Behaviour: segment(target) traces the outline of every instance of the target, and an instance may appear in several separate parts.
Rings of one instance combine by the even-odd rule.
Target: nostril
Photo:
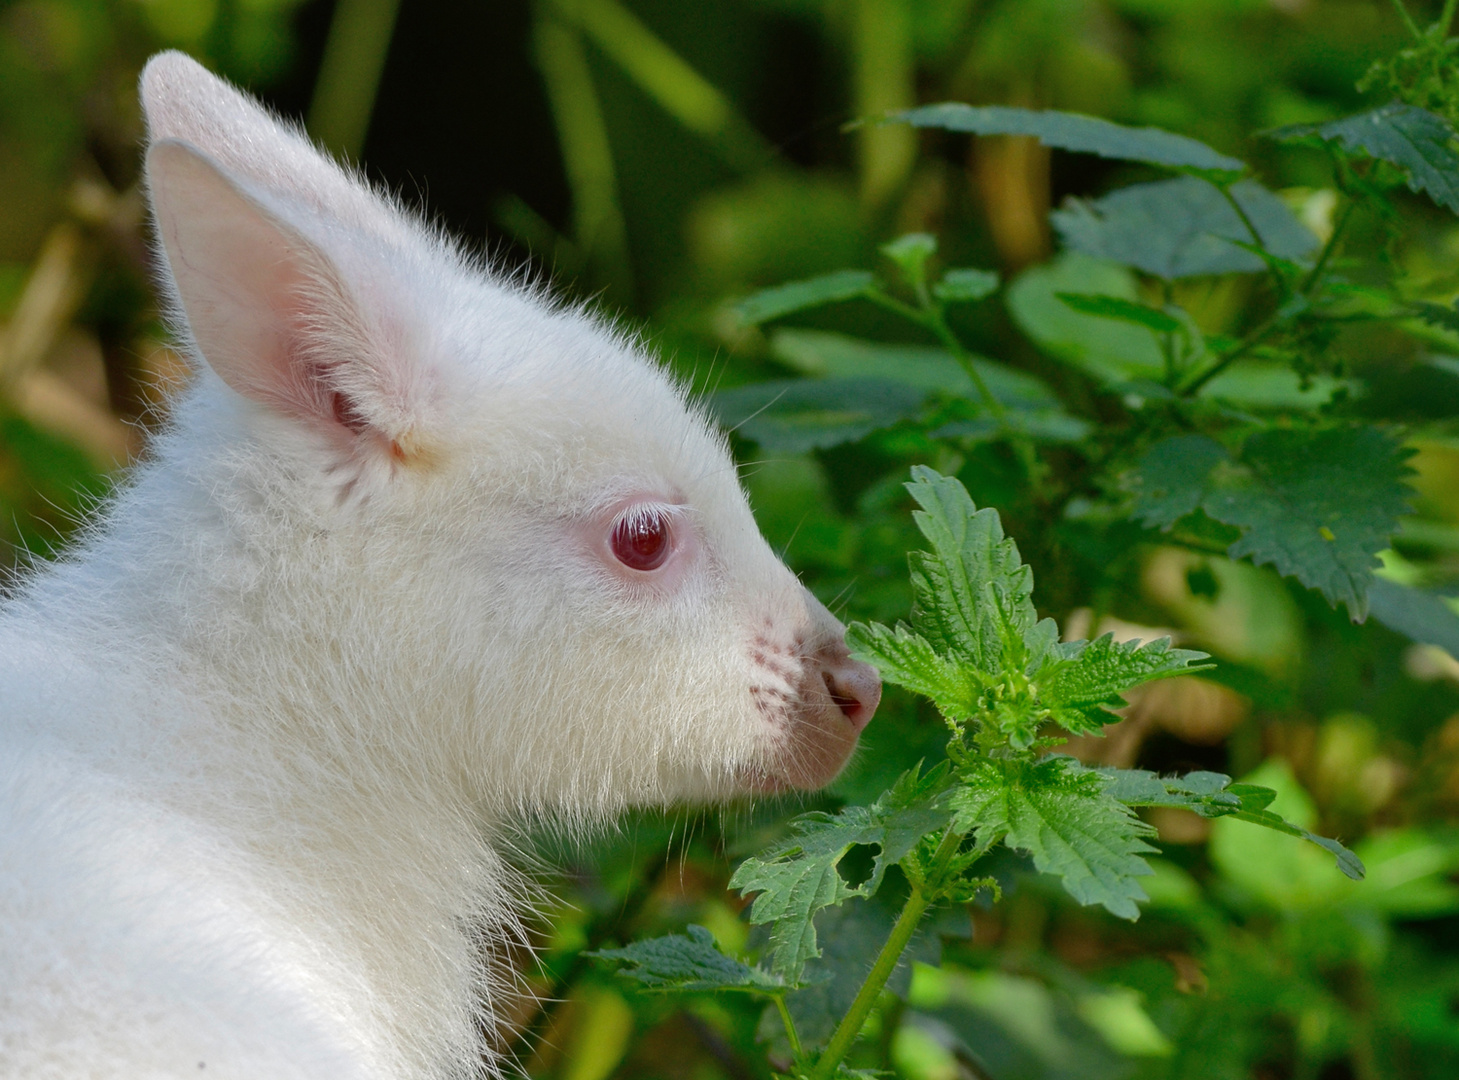
[[[879,703],[881,692],[881,685],[878,673],[870,665],[849,660],[826,668],[822,672],[827,692],[834,703],[859,732],[869,723]]]

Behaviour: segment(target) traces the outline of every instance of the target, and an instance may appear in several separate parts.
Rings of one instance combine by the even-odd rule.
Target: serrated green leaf
[[[982,847],[1000,838],[1007,847],[1030,853],[1038,870],[1059,876],[1066,891],[1081,904],[1100,904],[1118,917],[1138,919],[1138,902],[1147,898],[1135,879],[1153,873],[1141,855],[1156,850],[1144,840],[1154,830],[1140,821],[1129,808],[1106,793],[1104,781],[1092,771],[1070,766],[1072,759],[1053,757],[1034,763],[1015,761],[984,761],[949,798],[955,813],[953,827],[960,831],[973,830]]]
[[[806,309],[865,296],[874,287],[875,277],[868,271],[849,269],[773,287],[751,295],[734,305],[734,311],[745,325],[756,325]]]
[[[1259,432],[1246,441],[1240,458],[1247,472],[1223,477],[1218,470],[1212,490],[1201,505],[1211,518],[1244,530],[1244,536],[1229,548],[1230,556],[1274,565],[1277,570],[1321,591],[1333,605],[1343,601],[1356,620],[1367,615],[1367,595],[1378,551],[1387,547],[1407,506],[1405,452],[1396,441],[1373,427],[1354,427],[1311,432],[1276,429]]]
[[[1323,837],[1290,822],[1270,810],[1252,810],[1240,809],[1226,816],[1258,825],[1307,840],[1334,855],[1338,869],[1351,880],[1362,880],[1366,872],[1363,864],[1356,854],[1334,839]]]
[[[1048,658],[1035,676],[1038,701],[1058,724],[1074,734],[1094,732],[1119,718],[1110,710],[1125,705],[1122,694],[1134,687],[1158,679],[1205,670],[1213,665],[1199,663],[1209,655],[1197,651],[1171,648],[1168,637],[1142,644],[1138,641],[1117,642],[1108,634],[1084,644],[1074,654]]]
[[[758,893],[749,910],[752,924],[771,923],[770,962],[773,972],[792,983],[799,980],[806,961],[820,954],[814,922],[816,912],[852,897],[874,896],[888,867],[906,857],[925,834],[946,826],[951,812],[942,804],[947,772],[943,766],[921,776],[917,768],[907,772],[870,807],[850,806],[834,816],[823,813],[805,814],[791,822],[792,835],[741,863],[729,884],[743,894]],[[836,868],[851,848],[860,845],[877,846],[871,875],[858,886],[849,886]]]
[[[1156,332],[1171,333],[1181,329],[1183,323],[1167,313],[1123,298],[1083,293],[1057,292],[1057,298],[1073,310],[1102,318],[1113,319],[1141,326]]]
[[[891,629],[882,625],[854,623],[847,629],[846,642],[854,657],[877,667],[884,680],[932,699],[943,714],[956,719],[966,719],[976,712],[982,685],[974,671],[951,662],[940,655],[927,640],[904,626]]]
[[[948,269],[932,288],[933,296],[945,303],[975,302],[989,296],[997,290],[1000,282],[999,275],[992,271],[969,268]]]
[[[1328,142],[1337,142],[1350,152],[1360,151],[1374,158],[1393,164],[1405,172],[1410,190],[1425,192],[1436,202],[1459,214],[1459,153],[1455,150],[1456,133],[1444,119],[1424,109],[1396,101],[1371,110],[1319,125],[1294,125],[1270,132],[1271,137],[1284,141],[1316,138]]]
[[[777,380],[733,388],[716,393],[710,401],[723,424],[744,438],[755,442],[769,452],[792,454],[854,442],[918,415],[929,394],[891,379],[859,379]]]
[[[1243,161],[1221,154],[1195,139],[1151,127],[1133,128],[1082,114],[1001,106],[976,107],[960,103],[934,104],[892,115],[888,120],[982,135],[1028,135],[1053,148],[1093,154],[1110,159],[1138,161],[1175,170],[1196,172],[1231,180],[1247,169]]]
[[[1128,186],[1096,200],[1069,199],[1049,217],[1066,245],[1096,258],[1107,259],[1168,280],[1201,275],[1262,272],[1267,266],[1262,257],[1240,246],[1253,240],[1246,224],[1217,187],[1194,177],[1182,177]],[[1242,180],[1229,190],[1254,227],[1266,253],[1291,262],[1309,256],[1319,245],[1319,239],[1301,223],[1283,201],[1254,180]]]
[[[914,597],[912,624],[943,655],[973,667],[987,678],[1004,669],[1004,643],[1009,633],[1015,633],[1021,644],[1022,634],[1038,620],[1031,600],[1032,573],[1022,562],[1015,543],[1004,537],[998,514],[993,509],[978,510],[959,481],[918,465],[907,488],[922,510],[913,513],[918,526],[933,548],[932,552],[913,552],[909,557]]]
[[[1134,495],[1133,516],[1146,527],[1168,529],[1178,520],[1195,511],[1207,494],[1209,475],[1218,464],[1229,461],[1229,455],[1222,445],[1206,435],[1182,435],[1169,437],[1154,444],[1143,456],[1133,477]]]
[[[1365,618],[1376,553],[1387,547],[1406,508],[1405,450],[1389,436],[1369,426],[1312,430],[1269,429],[1250,436],[1235,463],[1216,442],[1203,436],[1179,436],[1160,441],[1145,454],[1135,476],[1135,516],[1145,524],[1166,529],[1198,506],[1212,519],[1243,531],[1227,551],[1231,557],[1272,564],[1278,571],[1322,592],[1332,604],[1344,602],[1355,619]]]
[[[1106,779],[1106,793],[1131,807],[1159,806],[1185,808],[1207,818],[1230,817],[1305,839],[1335,855],[1339,871],[1355,880],[1361,880],[1365,873],[1361,860],[1338,841],[1319,836],[1267,809],[1278,794],[1272,789],[1249,784],[1233,784],[1227,775],[1211,772],[1194,772],[1182,777],[1162,777],[1145,770],[1102,768],[1094,771]],[[1070,760],[1069,770],[1077,772],[1084,769]]]
[[[788,988],[786,981],[757,966],[747,965],[726,955],[719,950],[710,931],[701,926],[689,925],[686,935],[670,935],[635,942],[624,948],[600,950],[583,955],[620,964],[618,974],[638,981],[650,992],[732,991],[774,993]]]

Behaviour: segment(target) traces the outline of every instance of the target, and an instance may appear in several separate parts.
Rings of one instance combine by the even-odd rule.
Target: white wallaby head
[[[448,783],[474,804],[592,816],[630,805],[823,785],[842,768],[880,697],[876,673],[847,656],[839,622],[796,581],[758,534],[724,442],[668,376],[625,336],[585,311],[551,304],[540,292],[493,275],[244,96],[178,53],[155,57],[142,78],[149,133],[147,175],[173,322],[199,370],[157,459],[190,479],[218,529],[209,537],[207,596],[232,622],[196,631],[209,663],[270,701],[251,719],[302,750],[351,745],[377,769]]]

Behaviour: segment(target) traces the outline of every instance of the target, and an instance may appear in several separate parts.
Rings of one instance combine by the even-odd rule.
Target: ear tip
[[[184,95],[188,84],[196,85],[217,78],[193,58],[178,50],[168,50],[152,56],[143,69],[139,80],[141,96],[149,115],[167,98]]]

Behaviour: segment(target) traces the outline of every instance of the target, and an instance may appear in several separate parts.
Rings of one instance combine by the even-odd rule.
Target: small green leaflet
[[[914,595],[911,627],[853,624],[846,639],[855,656],[877,666],[885,680],[930,697],[947,718],[961,723],[988,709],[993,724],[1017,749],[1031,746],[1040,725],[1051,719],[1073,732],[1091,732],[1117,719],[1109,710],[1123,704],[1119,694],[1146,681],[1192,672],[1204,653],[1170,648],[1169,640],[1117,643],[1108,635],[1093,642],[1059,643],[1057,626],[1050,620],[1039,621],[1031,598],[1032,572],[1022,563],[1013,541],[1004,537],[996,510],[978,510],[959,481],[919,465],[908,488],[921,509],[913,515],[934,550],[909,555]]]
[[[998,274],[992,271],[969,268],[949,269],[932,287],[932,294],[939,300],[945,303],[972,302],[983,299],[997,290],[1000,280]]]
[[[959,720],[969,719],[976,713],[984,686],[980,671],[960,665],[940,655],[928,641],[903,625],[893,630],[879,624],[855,624],[848,631],[846,640],[853,653],[859,657],[873,659],[884,680],[930,698],[944,716]]]
[[[790,988],[784,980],[756,966],[747,965],[726,955],[719,950],[710,931],[701,926],[689,925],[686,935],[670,935],[635,942],[624,948],[585,953],[589,957],[620,963],[619,974],[642,983],[645,990],[656,992],[679,992],[731,990],[773,994]]]
[[[806,961],[820,955],[813,919],[817,912],[853,897],[868,897],[877,892],[887,868],[907,857],[924,835],[946,826],[951,813],[941,804],[948,770],[941,766],[920,777],[918,766],[904,775],[870,807],[852,806],[835,815],[814,812],[794,819],[790,836],[742,863],[728,883],[743,894],[758,893],[749,910],[752,924],[772,923],[769,955],[772,971],[788,982],[798,982]],[[869,879],[856,886],[849,886],[836,867],[852,847],[871,844],[878,847]]]
[[[1235,462],[1221,445],[1206,436],[1177,436],[1155,443],[1142,458],[1135,475],[1135,517],[1148,526],[1169,530],[1177,520],[1199,508],[1214,520],[1243,531],[1227,551],[1230,556],[1274,565],[1278,572],[1321,590],[1331,603],[1344,602],[1355,619],[1365,618],[1376,553],[1387,547],[1407,506],[1405,451],[1392,437],[1370,426],[1310,430],[1270,429],[1249,436]]]
[[[1235,244],[1252,242],[1251,232],[1219,188],[1195,177],[1179,177],[1150,183],[1129,185],[1095,200],[1071,198],[1049,216],[1065,245],[1088,255],[1129,266],[1168,280],[1203,275],[1262,272],[1267,266],[1260,256]],[[1283,201],[1256,181],[1245,179],[1228,189],[1256,230],[1265,251],[1285,260],[1300,260],[1312,254],[1320,240],[1300,222]]]
[[[1407,174],[1410,190],[1426,192],[1435,202],[1459,214],[1459,153],[1455,150],[1456,133],[1444,119],[1424,109],[1396,101],[1369,111],[1319,125],[1295,125],[1277,129],[1269,133],[1272,138],[1283,141],[1319,139],[1328,142],[1337,141],[1349,152],[1359,151],[1399,167]]]
[[[1105,777],[1107,794],[1128,806],[1159,806],[1184,808],[1208,818],[1229,816],[1307,840],[1332,853],[1341,872],[1352,880],[1362,880],[1366,874],[1362,862],[1354,853],[1337,841],[1314,834],[1267,809],[1277,794],[1271,789],[1248,784],[1233,784],[1229,776],[1212,772],[1194,772],[1182,777],[1163,778],[1152,772],[1141,770],[1113,769],[1087,770],[1070,759],[1065,759],[1071,773],[1093,773]]]
[[[979,511],[958,479],[946,477],[925,466],[915,466],[907,488],[922,509],[913,513],[919,529],[932,545],[932,552],[913,552],[909,557],[914,598],[912,625],[940,654],[991,676],[1003,671],[1005,635],[1022,636],[1038,619],[1031,599],[1032,571],[1022,563],[1014,540],[1004,537],[998,513],[989,507]]]
[[[736,304],[734,310],[745,325],[757,325],[805,309],[864,296],[874,288],[874,277],[870,272],[859,270],[841,270],[814,278],[782,284],[751,295]]]
[[[1142,644],[1138,641],[1117,642],[1108,633],[1095,640],[1052,648],[1033,679],[1038,700],[1054,721],[1073,734],[1091,733],[1118,719],[1110,710],[1125,705],[1121,693],[1150,681],[1209,669],[1215,665],[1198,663],[1208,657],[1203,652],[1171,648],[1168,637]]]
[[[1198,140],[1155,128],[1133,128],[1081,114],[1003,106],[976,107],[958,102],[930,105],[892,115],[887,120],[982,135],[1028,135],[1053,148],[1089,153],[1110,159],[1138,161],[1171,169],[1208,175],[1225,181],[1234,179],[1247,169],[1243,161],[1221,154]]]
[[[1139,820],[1129,808],[1106,792],[1103,780],[1091,771],[1069,766],[1073,759],[1053,757],[1036,762],[984,760],[949,798],[956,815],[952,826],[959,831],[973,830],[980,849],[1000,840],[1008,847],[1030,854],[1038,871],[1059,876],[1066,891],[1081,904],[1099,904],[1118,917],[1135,920],[1139,914],[1137,903],[1147,898],[1136,878],[1153,873],[1141,855],[1157,850],[1145,841],[1155,830]]]
[[[1173,333],[1181,329],[1183,324],[1175,317],[1146,305],[1116,297],[1093,294],[1059,292],[1055,294],[1059,300],[1074,310],[1086,314],[1132,323],[1160,333]]]

